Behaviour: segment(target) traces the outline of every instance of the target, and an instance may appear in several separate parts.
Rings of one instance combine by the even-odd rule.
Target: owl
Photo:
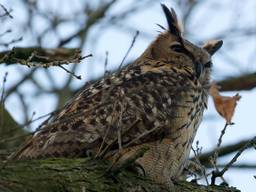
[[[177,17],[173,9],[168,9],[165,5],[161,5],[169,27],[163,31],[134,62],[111,74],[95,82],[84,87],[57,113],[48,121],[41,126],[11,158],[16,159],[35,159],[40,158],[63,157],[73,158],[91,156],[112,160],[116,153],[122,154],[121,159],[127,159],[142,147],[146,146],[149,150],[137,162],[144,170],[148,177],[159,183],[168,183],[180,175],[187,161],[195,135],[202,119],[203,113],[207,106],[207,102],[212,64],[211,56],[222,46],[222,41],[218,40],[210,41],[201,47],[194,44],[184,38],[178,24]]]

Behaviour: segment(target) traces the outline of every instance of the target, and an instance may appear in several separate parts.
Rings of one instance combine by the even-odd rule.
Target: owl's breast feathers
[[[45,125],[38,131],[28,141],[13,157],[18,159],[29,158],[60,157],[76,157],[86,155],[86,151],[91,150],[98,156],[104,156],[107,152],[120,148],[125,148],[166,138],[170,138],[175,139],[178,130],[186,129],[195,126],[194,119],[202,115],[202,112],[206,105],[207,97],[207,90],[204,89],[194,74],[192,69],[188,67],[175,67],[167,61],[157,61],[148,59],[128,66],[122,70],[112,74],[92,84],[87,86],[82,90],[57,114],[52,119],[49,123]]]

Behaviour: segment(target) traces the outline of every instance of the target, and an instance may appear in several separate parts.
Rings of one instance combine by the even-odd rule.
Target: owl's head
[[[170,64],[174,65],[183,66],[188,66],[192,68],[198,78],[204,78],[209,75],[212,65],[211,58],[214,53],[222,46],[223,42],[220,40],[213,40],[208,42],[201,47],[194,44],[183,38],[180,29],[175,11],[172,9],[169,10],[165,5],[162,5],[162,8],[166,17],[168,25],[168,29],[167,29],[157,37],[155,41],[146,49],[142,56],[143,57],[151,58],[157,60],[168,60]]]

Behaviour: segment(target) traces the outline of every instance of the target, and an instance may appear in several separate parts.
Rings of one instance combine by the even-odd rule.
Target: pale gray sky
[[[73,80],[73,86],[77,87],[82,85],[85,81],[102,75],[104,71],[105,52],[109,51],[109,69],[115,69],[120,63],[131,42],[136,29],[147,35],[140,35],[137,40],[127,60],[131,61],[138,57],[153,39],[157,36],[159,28],[156,23],[166,26],[166,22],[159,3],[154,3],[154,6],[147,9],[126,19],[117,27],[108,28],[101,34],[102,26],[97,26],[92,30],[87,44],[83,51],[84,54],[92,53],[96,57],[87,59],[80,64],[77,74],[82,75],[83,81]],[[187,36],[189,40],[194,41],[205,40],[217,36],[227,29],[232,25],[236,24],[238,28],[243,26],[256,28],[256,1],[252,0],[243,1],[235,0],[205,0],[192,14],[191,22],[186,27],[190,33]],[[255,52],[256,42],[256,37],[254,36],[249,39],[242,39],[235,36],[224,40],[223,52],[234,60],[234,64],[227,63],[225,59],[219,53],[213,58],[214,68],[213,79],[216,80],[243,72],[252,71],[256,71],[256,64],[255,60],[250,60],[252,51]],[[236,124],[232,127],[228,127],[223,144],[234,143],[242,139],[246,139],[251,138],[256,135],[256,129],[254,121],[255,117],[256,101],[255,103],[256,90],[239,92],[242,97],[238,104],[235,115],[233,120]],[[216,113],[211,98],[209,101],[209,108],[205,114],[205,117],[215,117],[212,119],[206,118],[200,127],[196,138],[200,143],[204,151],[211,149],[216,145],[219,134],[225,123]],[[1,3],[13,9],[12,15],[15,17],[11,22],[2,28],[12,27],[13,32],[10,36],[18,37],[22,35],[24,40],[14,46],[30,46],[35,44],[34,40],[28,34],[24,34],[19,26],[27,19],[19,0],[2,0]],[[21,88],[22,92],[26,93],[26,101],[29,105],[31,114],[35,111],[37,117],[47,113],[54,109],[56,101],[55,97],[51,95],[45,95],[38,97],[33,97],[34,88],[30,84],[26,84]],[[224,176],[230,184],[246,192],[253,191],[256,189],[256,180],[252,177],[256,174],[256,170],[244,170],[232,169]],[[41,9],[57,12],[67,18],[71,17],[75,11],[81,8],[79,0],[73,1],[70,8],[70,1],[66,0],[41,0]],[[17,65],[8,67],[0,65],[0,81],[7,70],[9,74],[6,86],[10,86],[20,78],[20,71],[17,71]],[[19,123],[23,119],[22,112],[20,108],[19,102],[15,96],[11,96],[6,102],[7,108]],[[71,24],[63,26],[58,29],[59,35],[63,37],[74,32],[79,28],[79,24]],[[256,151],[248,150],[240,157],[238,162],[256,162]],[[120,3],[108,12],[109,15],[113,14],[129,7],[132,0],[120,0]],[[59,85],[63,83],[66,77],[66,73],[57,68],[52,68],[50,73],[54,74]],[[47,47],[54,47],[56,44],[56,38],[55,34],[49,34],[42,44]],[[180,18],[182,18],[182,12],[178,9],[176,4],[172,0],[160,1],[175,8]],[[46,24],[42,18],[38,18],[36,23],[34,23],[38,31],[43,30]],[[37,72],[38,78],[43,85],[47,86],[49,82],[45,82],[43,73]],[[100,33],[100,37],[95,45],[92,33]],[[238,43],[237,49],[229,49],[230,45]],[[18,68],[24,72],[30,70],[23,66],[19,66]],[[221,162],[227,162],[233,155],[221,159]],[[78,44],[74,40],[69,46],[74,47]],[[231,96],[235,94],[230,92],[224,94]],[[81,24],[84,17],[80,16]],[[40,123],[37,121],[34,127]],[[246,3],[245,7],[242,3]]]

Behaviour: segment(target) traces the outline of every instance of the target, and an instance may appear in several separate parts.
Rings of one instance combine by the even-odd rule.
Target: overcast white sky
[[[135,29],[148,34],[139,36],[127,60],[131,61],[138,57],[153,39],[157,36],[159,28],[155,25],[158,23],[165,26],[165,18],[158,2],[155,5],[123,21],[124,26],[135,28],[128,33],[124,28],[118,27],[108,28],[99,38],[96,46],[90,38],[94,35],[89,35],[89,41],[83,51],[84,54],[92,53],[96,57],[88,59],[81,64],[77,73],[83,77],[83,81],[73,80],[73,86],[77,87],[83,84],[87,80],[97,77],[103,74],[104,67],[105,52],[109,51],[109,69],[113,69],[117,67],[121,61],[131,42],[132,37],[135,33]],[[205,1],[192,13],[191,23],[186,27],[189,29],[188,39],[192,41],[196,41],[213,37],[224,31],[236,22],[238,26],[253,26],[256,30],[256,1],[222,0],[224,1],[212,0]],[[256,62],[249,59],[249,51],[255,51],[256,42],[255,36],[248,41],[246,39],[230,38],[224,45],[222,51],[231,56],[238,64],[230,65],[218,54],[213,58],[214,68],[213,80],[217,80],[228,76],[237,74],[248,71],[256,71]],[[256,101],[255,103],[256,90],[239,92],[242,97],[238,104],[234,118],[235,125],[227,129],[223,144],[234,143],[240,140],[251,138],[256,135],[255,118]],[[209,101],[209,108],[205,114],[205,119],[200,127],[195,140],[199,140],[204,152],[211,149],[216,145],[219,134],[225,123],[215,112],[211,98]],[[34,45],[34,40],[27,35],[21,33],[22,29],[18,25],[26,20],[23,9],[19,0],[2,0],[1,4],[5,5],[13,9],[12,15],[15,17],[8,25],[1,27],[1,30],[9,25],[13,30],[12,35],[16,37],[23,36],[24,40],[15,46],[22,45],[29,46]],[[57,101],[52,95],[46,95],[38,97],[32,97],[33,93],[33,88],[30,83],[22,87],[22,92],[26,93],[26,101],[30,106],[30,112],[35,111],[37,117],[47,113],[53,110]],[[256,170],[243,170],[233,169],[228,171],[225,177],[230,184],[246,192],[253,191],[256,189],[256,180],[252,177],[256,174]],[[81,8],[79,0],[73,1],[70,8],[70,1],[66,0],[40,0],[41,8],[58,12],[68,18],[74,11]],[[5,72],[8,71],[8,80],[6,86],[10,86],[14,83],[21,77],[15,66],[6,67],[0,64],[0,78],[1,82]],[[7,108],[19,123],[23,118],[19,103],[15,96],[11,96],[6,102]],[[238,162],[256,162],[256,151],[248,150],[240,157]],[[119,4],[109,11],[109,15],[119,12],[128,7],[132,0],[121,0]],[[62,37],[76,31],[79,26],[72,24],[62,27],[58,30]],[[53,67],[51,70],[60,86],[63,83],[67,73]],[[56,42],[53,34],[49,34],[48,38],[44,41],[44,46],[49,47],[54,47]],[[182,17],[182,13],[172,1],[161,1],[175,8],[180,18]],[[35,26],[41,31],[45,24],[43,20],[39,18]],[[38,77],[45,86],[49,83],[44,81],[44,75],[39,72]],[[229,50],[229,46],[233,43],[239,43],[238,49]],[[99,26],[91,30],[91,34],[103,29]],[[233,155],[221,159],[221,162],[227,162]],[[31,70],[19,65],[19,69],[24,71]],[[76,46],[77,42],[75,41],[68,45],[73,47]],[[247,2],[246,6],[241,6],[241,2]],[[233,95],[236,93],[225,93],[225,95]]]

